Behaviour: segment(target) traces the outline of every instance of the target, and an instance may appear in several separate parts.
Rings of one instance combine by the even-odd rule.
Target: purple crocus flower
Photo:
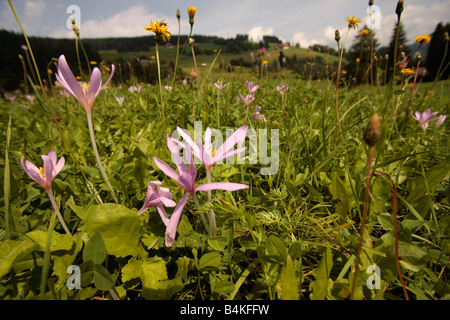
[[[241,94],[239,94],[242,101],[246,104],[247,108],[248,111],[248,109],[250,104],[254,99],[255,98],[253,94],[249,94],[245,97]]]
[[[257,122],[255,121],[259,119],[264,120],[265,123],[266,121],[266,120],[265,116],[260,114],[261,107],[260,106],[256,106],[253,112],[253,114],[252,118],[255,123]]]
[[[290,87],[286,84],[281,85],[283,86],[277,86],[277,89],[283,96],[289,88]]]
[[[34,164],[27,160],[24,161],[24,156],[21,157],[21,163],[24,170],[28,176],[48,191],[51,189],[51,184],[53,180],[61,170],[66,162],[63,156],[57,162],[57,158],[55,150],[51,150],[48,155],[42,155],[41,157],[43,161],[43,168],[41,167],[38,169]]]
[[[193,155],[200,160],[201,160],[205,167],[207,172],[209,172],[214,164],[215,163],[235,155],[246,150],[246,147],[231,150],[235,145],[241,143],[245,138],[247,133],[248,125],[244,125],[239,128],[231,135],[227,139],[218,149],[213,148],[211,140],[212,134],[212,130],[208,127],[205,132],[204,137],[204,143],[202,144],[201,138],[196,144],[188,134],[179,127],[176,128],[178,132],[191,148]],[[184,144],[171,138],[170,139],[174,142],[184,148]],[[173,149],[171,147],[168,141],[169,149]]]
[[[223,90],[229,83],[222,84],[220,81],[218,81],[214,84],[219,90]]]
[[[259,87],[259,85],[255,85],[254,86],[253,81],[247,81],[248,88],[249,90],[249,94],[253,95],[257,90]]]
[[[431,109],[426,109],[422,114],[418,111],[415,112],[415,115],[413,115],[413,118],[419,122],[424,130],[426,130],[427,129],[429,125],[429,121],[435,117],[438,113],[438,112],[431,113]]]
[[[161,218],[166,226],[167,227],[169,220],[167,215],[163,206],[170,207],[175,207],[176,203],[172,199],[173,195],[168,188],[161,187],[161,181],[152,181],[148,183],[148,187],[146,197],[144,204],[138,212],[138,216],[144,212],[148,209],[152,207],[156,207],[159,213]]]
[[[182,161],[178,161],[177,165],[178,173],[174,170],[165,162],[154,156],[153,158],[156,165],[161,170],[169,177],[176,181],[186,192],[178,203],[171,216],[166,227],[165,240],[165,244],[167,247],[171,247],[175,239],[177,227],[183,210],[190,195],[196,204],[199,204],[195,194],[196,191],[220,190],[233,191],[250,188],[248,185],[223,182],[209,183],[197,186],[197,171],[193,161],[193,156],[188,147],[189,146],[185,146],[184,151],[188,156],[189,161],[188,166]],[[172,154],[177,153],[180,158],[179,151],[174,142],[169,144],[169,148]]]
[[[78,100],[83,106],[87,113],[91,113],[93,106],[95,100],[98,95],[105,87],[109,82],[114,74],[115,68],[112,64],[111,74],[106,82],[102,87],[102,79],[100,70],[96,67],[94,69],[91,76],[89,86],[86,94],[85,89],[82,88],[68,65],[64,55],[61,55],[58,60],[58,71],[55,75],[58,82]]]
[[[446,116],[444,115],[440,115],[437,120],[436,122],[436,126],[438,127],[442,125],[446,119]]]

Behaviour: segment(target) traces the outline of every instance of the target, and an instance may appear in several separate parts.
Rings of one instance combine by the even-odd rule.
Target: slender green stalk
[[[10,222],[10,173],[9,152],[9,148],[11,132],[11,117],[10,115],[7,129],[6,140],[5,157],[4,180],[4,199],[5,225],[6,239],[11,239]]]
[[[97,147],[93,129],[92,118],[91,112],[86,112],[87,116],[89,131],[92,145],[96,159],[99,168],[102,176],[105,182],[110,190],[112,196],[115,202],[118,203],[118,199],[116,197],[113,189],[107,176],[101,161],[100,158]]]
[[[355,266],[351,292],[351,300],[353,300],[356,286],[357,279],[359,271],[360,254],[361,254],[362,245],[365,233],[365,228],[368,216],[369,201],[370,185],[375,148],[374,146],[370,146],[368,152],[368,168],[366,176],[366,187],[364,207],[364,211],[361,225],[359,242],[357,250]]]
[[[55,217],[59,217],[61,223],[67,234],[70,234],[70,232],[65,224],[59,211],[59,209],[53,196],[51,187],[50,189],[46,189],[49,198],[55,211],[55,214],[51,216],[49,227],[47,231],[47,238],[46,245],[44,253],[43,265],[42,272],[40,290],[40,300],[44,299],[45,290],[48,277],[48,273],[50,268],[50,253],[51,249],[52,237],[56,221]]]
[[[206,229],[209,233],[210,228],[206,219],[203,213],[199,211],[201,219]],[[192,193],[191,195],[194,201],[194,202],[198,209],[202,208],[201,207],[195,194],[196,193]]]
[[[164,103],[162,87],[161,74],[160,66],[159,47],[159,41],[156,41],[156,56],[157,60],[158,78],[159,86],[161,105],[161,109],[163,125],[163,140],[161,141],[166,141],[166,133],[165,116]],[[166,150],[165,147],[164,150]]]
[[[176,57],[174,73],[172,83],[172,93],[175,89],[175,84],[177,73],[178,66],[179,62],[179,55],[180,39],[181,27],[180,22],[179,9],[177,13],[178,26],[178,30],[177,47],[176,46],[177,53]]]
[[[213,237],[216,236],[217,233],[216,228],[216,222],[213,210],[211,210],[208,212],[209,230],[209,235]],[[207,183],[211,183],[211,169],[206,169],[207,179]],[[210,190],[207,191],[208,202],[211,202],[212,200],[212,191]]]
[[[339,41],[337,42],[339,55],[338,67],[336,83],[335,99],[336,115],[336,127],[337,131],[342,133],[341,131],[339,113],[339,102],[338,98],[339,86],[340,77],[343,55],[345,43],[349,33],[350,29],[348,27],[347,32],[342,46],[339,50]]]

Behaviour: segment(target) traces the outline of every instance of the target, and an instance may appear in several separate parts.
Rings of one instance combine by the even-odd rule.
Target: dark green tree
[[[433,81],[436,77],[439,67],[442,65],[440,72],[444,71],[440,79],[448,79],[450,75],[450,68],[444,69],[450,62],[450,53],[447,52],[445,59],[444,58],[445,50],[448,40],[446,40],[445,33],[450,34],[450,22],[443,26],[443,23],[439,23],[436,27],[434,32],[431,35],[431,40],[429,44],[426,59],[426,65],[428,72],[426,79]]]
[[[346,64],[344,64],[344,68],[350,76],[355,78],[355,84],[360,83],[364,80],[365,83],[369,83],[371,78],[370,69],[372,61],[371,58],[372,35],[373,37],[373,51],[375,55],[379,43],[373,30],[369,30],[366,25],[355,37],[352,45],[349,49],[345,54]],[[376,67],[372,70],[376,73]]]
[[[397,64],[402,58],[402,51],[405,55],[409,59],[408,67],[414,66],[414,57],[411,56],[411,49],[407,46],[408,39],[406,33],[402,24],[400,23],[398,27],[396,22],[394,27],[393,32],[389,46],[388,55],[389,55],[388,66],[388,79],[391,78],[394,67],[394,60]],[[397,29],[399,27],[399,31],[397,43],[397,57],[394,57]]]

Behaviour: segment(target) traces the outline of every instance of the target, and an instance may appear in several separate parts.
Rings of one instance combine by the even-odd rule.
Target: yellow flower
[[[370,32],[370,30],[368,29],[364,29],[360,31],[360,34],[364,36],[364,35],[368,35]]]
[[[194,23],[194,17],[196,13],[196,8],[194,7],[188,7],[188,8],[189,22],[191,26],[192,27]]]
[[[348,27],[351,28],[353,27],[355,30],[357,26],[358,28],[358,23],[359,23],[362,21],[358,19],[353,16],[354,17],[347,17],[346,19],[348,23]]]
[[[165,42],[170,40],[170,35],[172,34],[168,31],[168,27],[166,23],[157,21],[156,21],[155,25],[151,20],[151,24],[144,27],[147,31],[150,31],[155,33],[155,39],[158,43],[162,38]]]
[[[52,74],[53,73],[51,69],[47,69],[48,74]]]
[[[97,62],[95,61],[90,61],[90,64],[93,65],[97,65]]]
[[[360,58],[356,58],[356,62],[359,63],[360,62]]]
[[[411,75],[415,74],[415,70],[412,68],[404,68],[400,70],[400,73],[404,75]]]
[[[342,74],[346,75],[344,74],[347,74],[347,71],[343,70],[342,73]]]
[[[264,60],[262,63],[265,65],[267,65],[269,63],[268,60]]]
[[[430,42],[431,38],[429,35],[421,35],[417,37],[416,38],[416,43],[421,44],[419,45],[425,44],[429,42]]]
[[[196,13],[196,10],[198,10],[194,7],[188,7],[188,14],[190,19],[193,19]]]

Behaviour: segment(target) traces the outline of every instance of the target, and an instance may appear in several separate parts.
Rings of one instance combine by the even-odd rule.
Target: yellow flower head
[[[358,19],[353,16],[354,17],[347,17],[346,19],[348,23],[348,27],[351,28],[357,29],[355,28],[358,27],[358,23],[359,23],[362,21]]]
[[[270,62],[267,60],[263,60],[262,64],[263,63],[265,65],[266,65]]]
[[[172,34],[168,31],[168,27],[166,23],[157,21],[156,21],[155,25],[152,20],[151,23],[143,28],[147,30],[155,33],[155,39],[158,43],[161,39],[166,42],[170,40],[170,35]]]
[[[359,63],[360,62],[360,58],[356,58],[356,62]]]
[[[196,13],[197,9],[194,7],[188,7],[188,8],[189,22],[191,25],[191,27],[194,23],[194,17]]]
[[[403,75],[411,75],[415,74],[415,70],[412,68],[404,68],[400,70],[400,73]]]
[[[368,35],[370,32],[370,30],[368,29],[364,29],[360,31],[360,34],[364,36],[364,35]]]
[[[194,7],[188,7],[188,14],[190,19],[193,19],[196,13],[196,10],[198,10]]]
[[[90,64],[93,65],[97,65],[97,62],[95,61],[90,61]]]
[[[415,42],[421,45],[425,44],[429,42],[430,42],[431,38],[429,35],[421,35],[417,37],[416,38]]]

